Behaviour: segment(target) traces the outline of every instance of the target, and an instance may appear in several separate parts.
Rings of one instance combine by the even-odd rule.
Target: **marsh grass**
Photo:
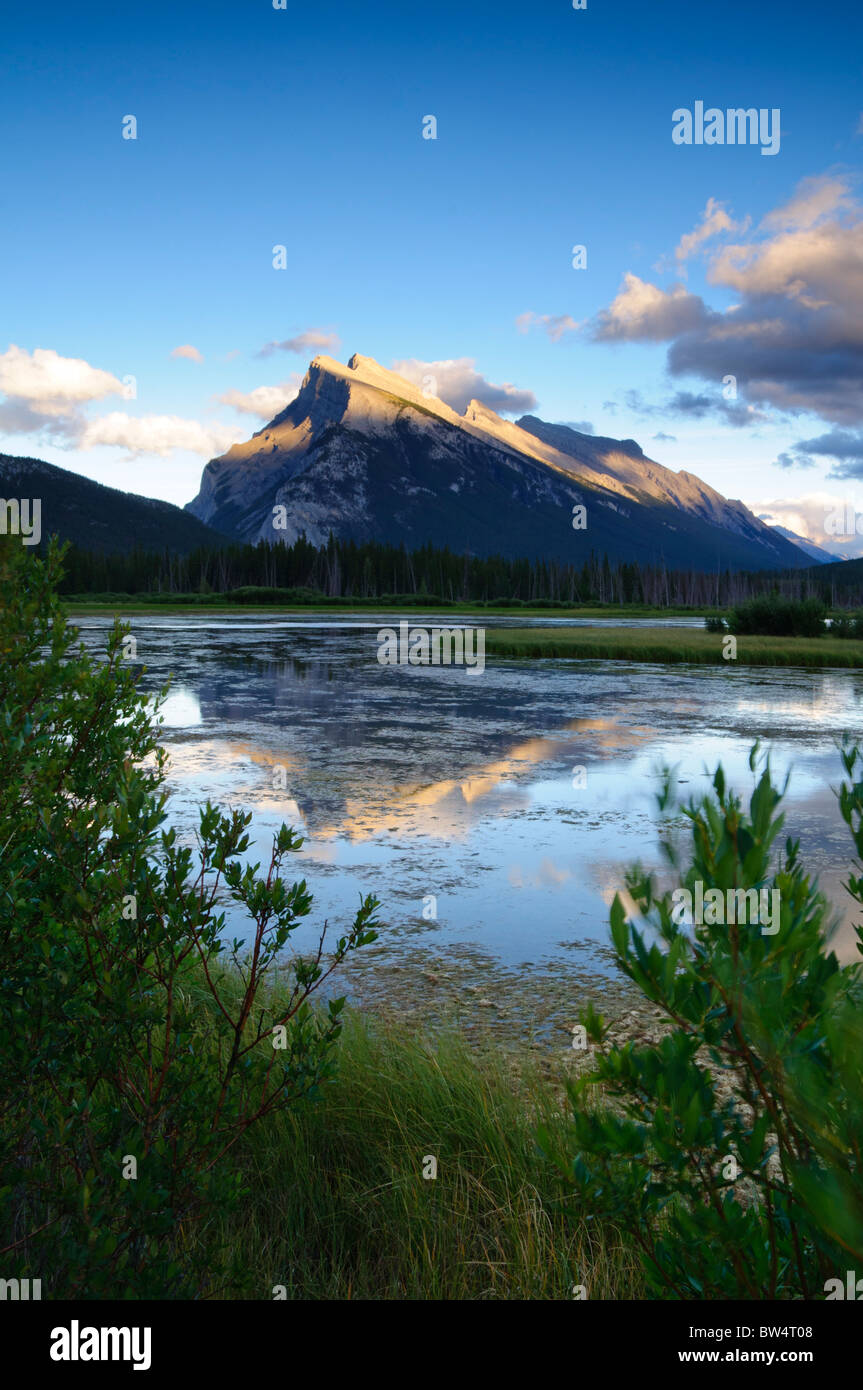
[[[530,658],[610,659],[667,664],[682,663],[737,665],[863,668],[863,642],[824,636],[808,638],[796,637],[738,636],[736,661],[723,659],[723,636],[695,628],[655,628],[636,629],[616,628],[544,629],[536,628],[486,629],[485,655],[510,658]]]
[[[418,1299],[573,1299],[573,1286],[585,1285],[590,1299],[634,1298],[639,1286],[634,1257],[614,1232],[583,1222],[566,1209],[561,1179],[535,1143],[539,1123],[556,1129],[566,1124],[559,1096],[528,1059],[476,1055],[455,1033],[420,1042],[405,1029],[350,1012],[339,1044],[336,1076],[321,1088],[320,1097],[257,1127],[234,1153],[248,1190],[237,1208],[201,1235],[228,1250],[237,1267],[254,1273],[245,1289],[222,1288],[216,1296],[272,1299],[279,1284],[288,1299]],[[437,1178],[423,1178],[424,1159],[437,1158]]]
[[[549,603],[532,605],[530,601],[520,601],[516,604],[448,600],[445,604],[432,597],[423,600],[422,596],[366,597],[351,600],[333,599],[324,602],[239,604],[227,601],[222,594],[131,594],[99,594],[63,595],[62,600],[71,617],[97,615],[123,618],[129,616],[159,613],[169,609],[178,614],[197,613],[202,607],[219,614],[294,613],[320,613],[397,612],[404,617],[440,612],[445,616],[546,617],[553,611],[555,618],[700,617],[714,611],[707,608],[664,607],[634,604],[578,605],[550,608]]]

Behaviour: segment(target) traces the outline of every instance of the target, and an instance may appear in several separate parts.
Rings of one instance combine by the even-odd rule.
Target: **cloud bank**
[[[32,434],[48,438],[59,447],[86,450],[101,446],[114,446],[134,456],[147,452],[164,456],[176,450],[189,451],[208,458],[220,453],[238,438],[238,430],[217,423],[209,424],[176,416],[160,415],[133,416],[120,410],[98,417],[87,416],[85,408],[95,402],[117,395],[128,399],[127,385],[113,374],[93,366],[82,359],[65,358],[52,349],[36,349],[31,353],[12,344],[0,357],[0,429],[11,434]]]
[[[470,401],[474,398],[500,414],[521,414],[536,408],[537,399],[532,392],[518,388],[509,383],[497,384],[491,383],[476,370],[475,359],[463,357],[458,359],[423,361],[415,358],[393,362],[390,369],[439,398],[459,413],[463,413]]]

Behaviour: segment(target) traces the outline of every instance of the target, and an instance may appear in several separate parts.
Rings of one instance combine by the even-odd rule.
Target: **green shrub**
[[[166,825],[165,756],[157,745],[152,703],[138,691],[125,629],[115,624],[102,664],[78,649],[56,593],[61,557],[53,544],[44,563],[13,542],[0,546],[0,1169],[0,1240],[6,1272],[43,1278],[47,1297],[176,1297],[205,1295],[224,1280],[216,1249],[193,1241],[193,1229],[240,1198],[242,1179],[226,1158],[239,1138],[261,1119],[314,1094],[331,1069],[342,999],[314,1013],[307,1002],[338,961],[374,938],[376,899],[366,898],[326,966],[321,951],[294,963],[270,988],[271,967],[313,902],[303,881],[290,885],[280,877],[284,859],[303,843],[282,825],[265,874],[243,863],[251,815],[205,807],[200,812],[195,853]],[[224,895],[244,907],[251,927],[248,943],[224,941]]]
[[[223,595],[227,601],[241,605],[275,605],[317,603],[323,601],[325,597],[322,593],[306,588],[283,588],[252,585],[238,587]]]
[[[726,630],[726,625],[724,620],[721,616],[716,615],[705,618],[705,630],[711,633],[724,633]]]
[[[774,594],[760,596],[737,605],[733,608],[728,620],[728,630],[736,635],[817,636],[825,630],[826,607],[821,601],[813,598],[802,600],[792,600]]]
[[[829,631],[831,636],[848,639],[863,640],[863,615],[839,615],[832,620]]]
[[[829,1281],[854,1266],[863,1274],[863,1022],[860,965],[841,969],[827,942],[832,923],[827,903],[799,862],[798,845],[789,840],[774,866],[772,848],[782,828],[781,797],[764,762],[746,811],[727,789],[721,766],[714,775],[713,794],[682,809],[692,832],[691,856],[685,866],[671,841],[664,848],[678,886],[659,893],[652,877],[635,868],[627,877],[627,888],[643,919],[641,928],[628,920],[619,896],[610,911],[616,963],[665,1016],[664,1036],[648,1045],[604,1046],[605,1023],[591,1008],[581,1021],[598,1053],[598,1066],[569,1089],[575,1119],[565,1146],[543,1141],[567,1176],[580,1211],[626,1228],[638,1246],[648,1296],[680,1298],[822,1298]],[[701,890],[777,889],[781,906],[774,933],[755,923],[679,925],[682,888],[694,895]],[[840,791],[841,812],[863,856],[863,761],[857,747],[844,746],[841,754],[850,780]],[[863,903],[863,878],[852,872],[847,887]],[[672,810],[667,777],[659,806]],[[599,1104],[586,1103],[597,1085],[603,1089]]]

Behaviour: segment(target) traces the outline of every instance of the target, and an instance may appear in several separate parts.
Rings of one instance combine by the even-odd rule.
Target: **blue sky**
[[[45,4],[4,17],[0,122],[2,129],[0,332],[0,450],[43,457],[103,482],[184,504],[195,494],[205,459],[261,426],[269,404],[290,394],[316,350],[371,355],[385,365],[455,363],[440,378],[502,403],[552,419],[590,423],[596,432],[635,439],[665,465],[697,473],[725,493],[821,529],[825,497],[847,498],[863,512],[863,326],[863,193],[860,182],[863,52],[860,16],[845,5],[622,3],[452,4],[247,3],[156,4],[141,7]],[[673,110],[704,105],[781,110],[780,151],[763,156],[758,145],[676,145],[671,138]],[[423,116],[437,117],[437,140],[422,139]],[[122,139],[123,116],[136,116],[137,140]],[[587,269],[572,269],[573,245],[586,246]],[[273,269],[272,247],[285,245],[287,269]],[[737,399],[722,396],[725,375],[736,377]]]

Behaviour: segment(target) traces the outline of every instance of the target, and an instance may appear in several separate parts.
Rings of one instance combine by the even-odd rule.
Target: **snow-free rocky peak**
[[[427,542],[475,552],[579,560],[590,552],[681,566],[780,567],[806,563],[801,551],[755,518],[740,502],[729,500],[690,473],[673,471],[646,457],[637,442],[594,436],[528,415],[514,423],[475,399],[461,413],[368,356],[354,354],[345,365],[324,354],[312,359],[296,398],[259,431],[205,466],[199,494],[187,507],[197,518],[241,540],[292,541],[302,533],[317,544],[334,534],[417,546]],[[576,535],[570,522],[575,503],[588,505],[588,528]],[[284,508],[288,526],[274,530],[274,507]]]

